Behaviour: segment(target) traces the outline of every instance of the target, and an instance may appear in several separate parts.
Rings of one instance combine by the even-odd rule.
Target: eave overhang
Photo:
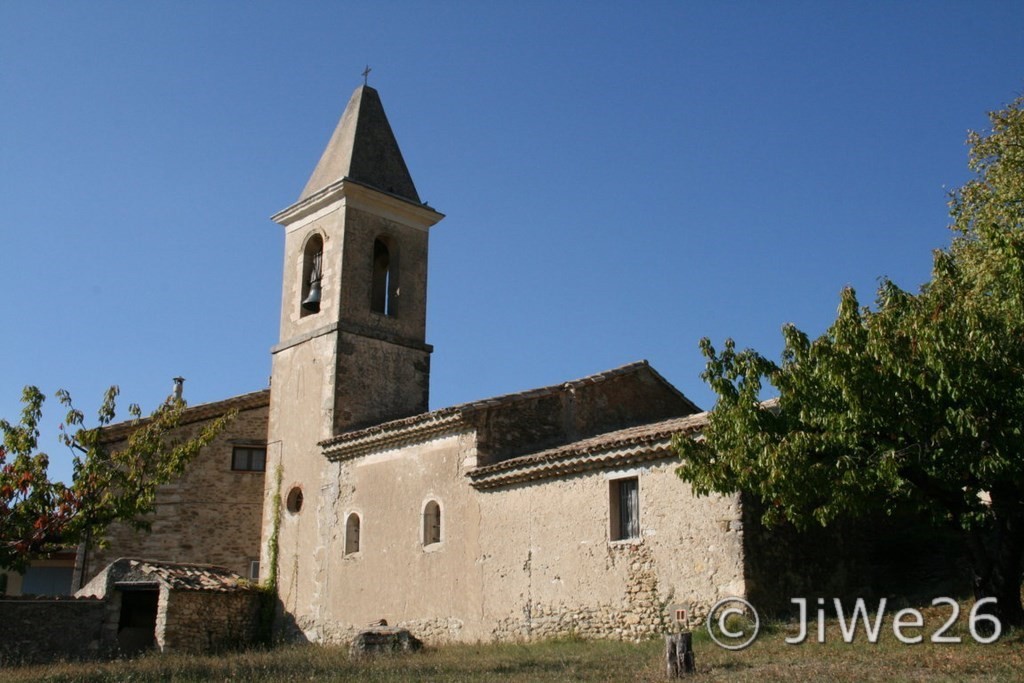
[[[354,209],[372,210],[383,217],[405,225],[426,230],[444,218],[443,214],[424,204],[417,203],[397,195],[391,194],[346,177],[271,216],[272,221],[286,227],[298,222],[304,218],[344,200],[346,205]]]

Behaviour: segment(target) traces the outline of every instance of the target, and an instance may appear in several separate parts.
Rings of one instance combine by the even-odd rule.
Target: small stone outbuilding
[[[259,629],[260,592],[239,575],[225,568],[206,565],[182,564],[123,558],[110,564],[77,593],[78,597],[92,596],[106,601],[106,610],[100,638],[102,651],[130,655],[153,649],[163,652],[180,652],[193,653],[236,649],[255,642]]]

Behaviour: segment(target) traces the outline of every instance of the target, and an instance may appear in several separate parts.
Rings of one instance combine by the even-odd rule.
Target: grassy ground
[[[86,664],[74,663],[0,670],[0,680],[21,681],[294,681],[584,681],[665,681],[662,641],[630,643],[595,641],[558,640],[529,644],[463,645],[429,649],[420,653],[350,660],[344,648],[299,646],[216,656],[151,655],[131,661]],[[825,643],[785,644],[785,638],[797,632],[795,625],[778,625],[765,629],[752,647],[738,652],[724,650],[713,644],[702,629],[695,632],[695,649],[698,672],[696,680],[765,683],[769,681],[827,681],[831,683],[867,681],[1024,681],[1024,633],[1017,632],[988,645],[973,642],[963,618],[948,634],[962,636],[962,644],[904,644],[896,640],[887,621],[878,644],[868,643],[861,630],[854,644],[845,644],[835,623],[829,623]],[[925,640],[944,623],[950,612],[946,610],[925,611]]]

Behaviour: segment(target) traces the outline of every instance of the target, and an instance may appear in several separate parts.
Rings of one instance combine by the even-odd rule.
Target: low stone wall
[[[89,598],[46,599],[38,598],[2,598],[0,602],[0,665],[11,665],[49,662],[62,659],[71,660],[93,659],[103,655],[101,641],[102,628],[106,613],[106,604],[104,600]]]

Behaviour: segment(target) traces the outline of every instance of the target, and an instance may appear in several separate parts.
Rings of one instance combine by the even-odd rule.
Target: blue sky
[[[422,199],[448,215],[432,232],[427,342],[434,344],[431,408],[576,378],[643,358],[704,408],[714,401],[700,379],[699,338],[730,338],[777,358],[784,322],[819,334],[833,318],[841,287],[853,285],[867,304],[882,274],[913,290],[928,277],[932,249],[948,244],[946,194],[967,179],[965,134],[988,124],[985,114],[1024,92],[1024,4],[1017,2],[840,3],[836,2],[725,3],[215,2],[0,2],[0,280],[7,326],[0,347],[0,415],[15,419],[23,385],[37,384],[47,395],[64,386],[89,413],[109,383],[121,386],[123,402],[155,408],[180,374],[192,404],[264,388],[270,372],[269,348],[277,341],[283,237],[268,217],[296,200],[367,63]],[[65,454],[53,438],[60,413],[52,399],[42,444],[62,472]]]

